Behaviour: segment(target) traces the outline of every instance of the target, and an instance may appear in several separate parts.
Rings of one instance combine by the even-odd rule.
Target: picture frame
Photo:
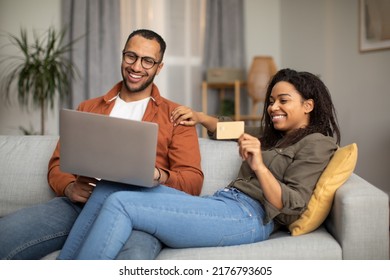
[[[359,0],[359,48],[360,52],[368,52],[382,50],[390,50],[390,1],[386,0]]]

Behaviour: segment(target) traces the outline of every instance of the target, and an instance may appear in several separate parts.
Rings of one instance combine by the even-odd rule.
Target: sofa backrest
[[[228,185],[237,175],[242,161],[238,153],[238,149],[237,142],[228,140],[226,141],[218,140],[218,141],[205,138],[199,138],[199,142],[201,154],[201,163],[205,178],[201,194],[206,195],[214,193],[215,191]]]
[[[54,193],[48,185],[47,176],[48,162],[54,150],[58,137],[54,136],[8,136],[0,135],[0,217],[24,207],[49,200],[54,197]]]

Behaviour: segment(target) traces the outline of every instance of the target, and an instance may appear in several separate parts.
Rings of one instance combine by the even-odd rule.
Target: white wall
[[[8,32],[15,35],[19,34],[20,27],[25,27],[29,34],[32,40],[32,30],[42,31],[47,29],[48,25],[56,28],[60,26],[60,0],[36,0],[32,1],[24,0],[0,0],[0,33]],[[5,104],[4,100],[0,98],[0,134],[8,134],[13,135],[18,134],[22,134],[18,126],[22,126],[28,129],[32,126],[36,132],[40,132],[40,110],[30,110],[22,109],[18,106],[17,99],[13,98],[10,105]],[[46,114],[46,134],[58,134],[58,109],[56,110],[49,110]],[[12,50],[8,49],[1,49],[0,55],[2,56],[6,53],[11,54]],[[0,35],[0,47],[7,43],[4,37]],[[4,71],[4,66],[0,65],[0,72]]]
[[[274,1],[264,0],[245,0],[246,24],[247,64],[249,68],[253,55],[272,55],[279,67],[289,67],[301,70],[306,70],[320,75],[331,91],[338,114],[342,132],[342,145],[354,142],[358,143],[359,155],[356,173],[390,194],[390,185],[386,176],[390,162],[390,115],[387,111],[390,104],[390,88],[388,84],[390,69],[390,50],[367,53],[358,53],[358,0],[352,0],[278,0]],[[37,28],[44,28],[51,24],[60,26],[60,0],[0,0],[0,29],[14,33],[18,32],[20,25]],[[0,102],[0,134],[19,134],[18,125],[29,126],[30,121],[38,130],[39,124],[39,115],[22,112],[16,107],[6,107]],[[58,112],[49,114],[48,125],[48,134],[56,134],[58,130]]]
[[[358,145],[359,153],[357,166],[355,172],[367,180],[390,194],[390,185],[387,176],[390,164],[390,115],[388,111],[390,103],[390,89],[389,85],[390,71],[390,50],[385,50],[366,53],[360,53],[358,43],[358,0],[324,0],[320,1],[304,0],[297,0],[291,1],[281,0],[281,58],[283,67],[290,67],[309,71],[320,75],[328,87],[333,97],[340,123],[342,136],[342,145],[354,142]]]
[[[281,28],[280,15],[280,0],[275,0],[271,1],[267,0],[244,0],[244,11],[246,15],[244,25],[245,25],[246,51],[246,62],[248,71],[251,65],[253,57],[256,56],[266,55],[273,56],[277,66],[281,65],[281,39],[280,32]]]

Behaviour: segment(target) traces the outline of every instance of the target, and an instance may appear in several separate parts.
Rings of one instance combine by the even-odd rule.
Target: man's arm
[[[81,176],[77,176],[67,173],[62,172],[60,169],[60,154],[59,150],[60,144],[58,142],[56,147],[50,160],[48,166],[48,172],[47,176],[49,185],[53,190],[57,196],[65,196],[69,198],[72,202],[79,202],[84,203],[88,200],[97,181],[96,179]]]
[[[60,145],[59,141],[58,141],[55,149],[52,156],[49,161],[48,168],[48,172],[47,177],[49,185],[53,190],[56,194],[58,196],[65,196],[65,188],[70,184],[76,181],[76,176],[75,176],[71,174],[62,172],[60,169]]]
[[[203,183],[204,176],[201,170],[201,160],[198,136],[195,127],[187,127],[179,125],[173,128],[172,135],[167,147],[161,147],[160,151],[168,156],[169,166],[163,166],[165,165],[158,166],[162,174],[162,178],[161,183],[183,191],[193,195],[198,195],[200,194]]]

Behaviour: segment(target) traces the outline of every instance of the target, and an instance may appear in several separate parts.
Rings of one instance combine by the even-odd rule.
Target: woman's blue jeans
[[[124,244],[134,229],[152,234],[169,247],[176,248],[237,245],[256,242],[267,239],[272,232],[274,226],[273,222],[263,224],[264,210],[260,203],[234,188],[221,189],[212,196],[198,197],[164,186],[159,186],[154,188],[143,188],[136,191],[129,190],[125,191],[118,191],[110,195],[105,201],[101,210],[81,247],[76,259],[115,259]],[[110,187],[115,187],[116,183],[110,183]]]
[[[132,190],[143,191],[145,188],[116,183],[101,181],[96,186],[90,197],[77,218],[57,259],[64,260],[74,259],[77,254],[80,247],[88,233],[98,214],[101,209],[104,202],[108,196],[115,192]],[[123,253],[124,256],[134,256],[141,255],[145,258],[155,258],[162,248],[162,244],[154,237],[146,233],[137,231],[132,237],[132,242],[137,242],[137,246],[130,246],[130,244],[121,249],[125,251],[129,249],[129,252]],[[141,250],[144,252],[131,252],[131,250]],[[121,259],[120,254],[117,259]]]

